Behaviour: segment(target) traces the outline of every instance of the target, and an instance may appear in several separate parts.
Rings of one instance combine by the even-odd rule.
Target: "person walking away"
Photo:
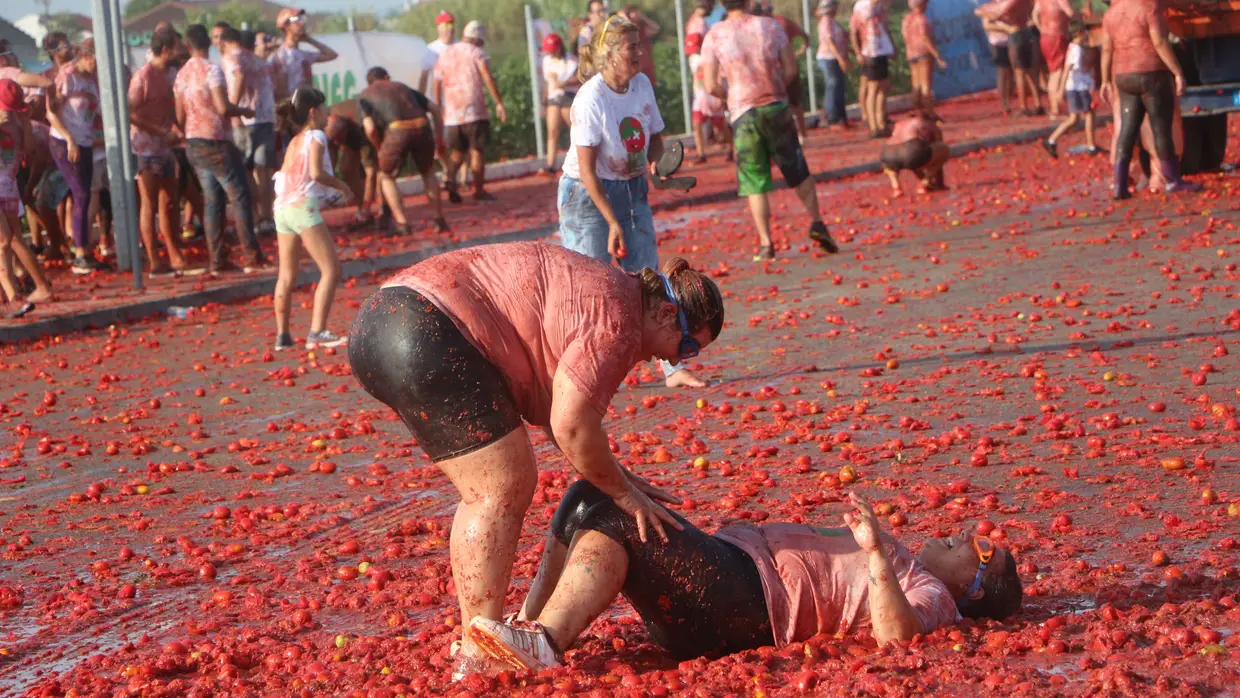
[[[928,0],[909,0],[909,10],[902,22],[902,32],[910,74],[915,107],[925,111],[938,121],[938,116],[934,112],[934,94],[933,83],[935,68],[946,69],[947,65],[938,50],[934,40],[933,25],[926,13]]]
[[[1010,62],[1013,70],[1017,100],[1024,116],[1034,116],[1042,113],[1040,94],[1032,76],[1032,72],[1035,66],[1035,42],[1031,25],[1034,0],[993,0],[975,9],[975,13],[984,18],[1003,23],[1009,29],[1008,46]],[[1033,107],[1028,106],[1028,97],[1032,97]]]
[[[686,43],[690,50],[689,63],[693,76],[693,99],[691,111],[694,141],[697,153],[696,164],[702,164],[707,161],[706,152],[707,145],[712,142],[725,144],[728,162],[734,158],[731,149],[732,133],[726,121],[726,101],[706,91],[704,80],[704,69],[702,65],[701,47],[704,37],[700,34],[695,34],[686,39]]]
[[[273,72],[275,100],[279,102],[289,98],[299,87],[312,85],[312,65],[320,63],[324,63],[336,60],[339,56],[334,50],[309,35],[306,26],[305,9],[286,8],[280,10],[277,16],[276,26],[283,34],[283,43],[271,54],[270,61],[276,68]],[[313,50],[306,50],[299,48],[302,43],[309,44]]]
[[[1064,100],[1066,72],[1065,61],[1071,39],[1069,28],[1069,22],[1076,14],[1069,0],[1035,0],[1033,17],[1035,25],[1040,34],[1039,43],[1042,55],[1046,61],[1048,73],[1047,84],[1049,114],[1052,118],[1058,116]],[[1072,111],[1069,104],[1069,114],[1080,113]]]
[[[197,175],[204,194],[205,220],[210,273],[219,274],[239,270],[229,259],[229,246],[224,236],[225,207],[231,202],[240,238],[247,249],[243,270],[248,273],[266,267],[266,262],[255,234],[252,201],[241,154],[233,142],[227,120],[234,116],[255,116],[253,111],[228,102],[223,71],[207,60],[211,42],[204,25],[195,24],[188,26],[185,37],[191,56],[178,73],[174,86],[177,119],[186,138],[187,157]]]
[[[290,331],[292,294],[296,284],[300,255],[303,248],[309,253],[321,275],[315,291],[310,331],[305,340],[305,350],[335,347],[345,343],[347,338],[335,335],[326,327],[336,288],[341,275],[341,266],[331,234],[319,211],[323,202],[348,201],[353,197],[349,187],[334,176],[330,159],[327,155],[328,140],[322,129],[326,124],[329,113],[323,93],[312,87],[302,87],[281,107],[285,112],[284,117],[299,131],[290,142],[282,168],[275,176],[276,199],[275,207],[279,268],[273,300],[277,330],[276,352],[294,347]]]
[[[821,217],[813,179],[796,134],[791,111],[787,105],[786,86],[796,77],[798,70],[790,43],[774,19],[750,15],[747,10],[748,0],[724,0],[726,18],[714,26],[707,35],[702,48],[704,80],[709,91],[727,101],[734,137],[739,196],[746,197],[760,240],[760,248],[756,260],[772,260],[775,256],[774,244],[770,234],[770,212],[768,194],[774,187],[770,170],[771,160],[779,167],[787,185],[794,190],[812,219],[809,237],[829,253],[837,252],[838,248]]]
[[[412,159],[422,179],[426,196],[431,207],[437,232],[446,233],[451,231],[443,213],[438,182],[433,175],[437,144],[443,142],[444,132],[442,111],[424,95],[403,84],[392,80],[385,69],[376,66],[368,72],[368,86],[359,97],[359,108],[365,133],[377,152],[379,189],[392,213],[393,221],[391,234],[406,234],[411,233],[396,180],[405,162]]]
[[[990,47],[991,59],[996,71],[996,90],[999,94],[1002,114],[1006,116],[1010,115],[1011,109],[1010,101],[1013,90],[1013,74],[1011,60],[1008,46],[1009,38],[1013,28],[1002,22],[982,17],[982,26]]]
[[[628,4],[619,13],[638,27],[639,39],[641,72],[646,75],[653,87],[657,85],[653,52],[653,40],[661,31],[661,26],[648,16],[636,5]]]
[[[54,88],[47,91],[47,113],[52,132],[52,155],[69,188],[72,207],[71,232],[75,256],[70,268],[75,274],[84,275],[105,268],[94,259],[94,251],[90,241],[90,203],[93,168],[94,123],[99,107],[99,96],[97,83],[97,65],[93,41],[87,40],[78,48],[76,56],[72,61],[62,64],[56,76]]]
[[[255,205],[258,235],[274,234],[272,175],[277,165],[274,90],[271,67],[248,48],[242,32],[231,28],[224,32],[222,43],[224,50],[221,66],[224,73],[229,102],[254,112],[254,117],[234,117],[232,125],[233,140],[240,151],[247,172]],[[250,38],[257,42],[252,33]]]
[[[337,147],[339,160],[336,170],[339,176],[351,186],[357,199],[357,210],[349,226],[351,230],[365,229],[376,225],[372,206],[377,197],[381,204],[382,210],[380,221],[381,227],[387,227],[391,221],[391,210],[378,192],[377,180],[378,172],[377,148],[369,140],[361,123],[360,110],[356,99],[332,105],[324,132],[331,144]],[[360,186],[355,186],[354,176],[360,180]]]
[[[922,109],[897,123],[889,140],[885,143],[880,152],[880,163],[891,184],[894,197],[903,195],[898,174],[903,170],[912,170],[921,183],[918,193],[923,194],[946,190],[943,174],[943,167],[950,157],[950,148],[943,141],[942,132],[932,115]]]
[[[1103,17],[1103,38],[1101,62],[1101,96],[1109,102],[1119,101],[1121,114],[1118,140],[1114,154],[1114,199],[1129,199],[1129,170],[1133,149],[1139,138],[1142,124],[1148,114],[1159,165],[1168,193],[1200,191],[1202,185],[1182,180],[1172,133],[1175,105],[1185,86],[1184,74],[1169,42],[1164,8],[1158,0],[1115,0]]]
[[[1058,157],[1057,144],[1059,139],[1083,120],[1084,124],[1087,153],[1093,155],[1103,152],[1096,144],[1093,93],[1095,89],[1093,73],[1098,61],[1098,50],[1092,44],[1088,28],[1082,21],[1074,20],[1074,40],[1067,48],[1065,60],[1065,92],[1069,115],[1042,144],[1053,159]]]
[[[28,110],[22,86],[8,78],[0,78],[0,284],[9,303],[5,316],[19,317],[31,311],[36,303],[51,301],[53,297],[51,287],[35,254],[24,241],[19,216],[21,205],[16,177],[18,168],[29,146],[30,127],[23,117]],[[12,269],[14,259],[23,267],[35,285],[35,290],[22,301]]]
[[[438,104],[442,104],[442,96],[431,92],[434,88],[434,70],[439,58],[444,50],[455,41],[455,17],[451,12],[443,11],[436,16],[435,23],[437,38],[433,41],[428,43],[422,57],[421,68],[417,90],[426,95]]]
[[[834,128],[848,128],[846,101],[848,84],[847,73],[852,72],[853,66],[847,34],[836,19],[839,5],[838,0],[822,0],[817,7],[818,50],[816,56],[820,69],[824,76],[824,112],[828,126]]]
[[[642,543],[658,547],[674,517],[656,501],[673,499],[624,468],[609,450],[602,419],[618,387],[637,362],[657,358],[675,362],[696,355],[716,340],[724,322],[724,302],[715,282],[680,259],[669,260],[662,273],[647,267],[638,276],[555,245],[537,242],[491,244],[441,254],[397,274],[364,302],[350,333],[349,359],[353,374],[368,393],[396,411],[433,463],[453,482],[461,495],[449,536],[453,577],[465,628],[476,616],[501,621],[523,523],[538,480],[537,460],[525,424],[543,429],[576,470],[635,520]],[[482,655],[467,636],[455,657],[463,664]],[[454,670],[454,679],[470,668],[466,664]],[[633,73],[639,72],[636,56],[631,56]]]
[[[139,227],[148,258],[150,276],[154,278],[185,272],[189,267],[181,252],[178,234],[179,198],[177,189],[176,162],[171,148],[183,139],[176,126],[175,95],[173,91],[173,74],[169,66],[179,50],[180,38],[174,29],[169,28],[152,33],[150,48],[153,56],[133,76],[128,89],[131,146],[137,161],[137,181],[140,204]],[[156,223],[168,260],[160,258],[156,239]]]
[[[488,92],[495,104],[496,115],[502,123],[507,123],[507,114],[501,97],[489,67],[489,58],[483,49],[487,36],[485,27],[477,21],[471,21],[465,27],[462,40],[445,49],[436,67],[436,94],[443,94],[442,107],[444,115],[446,146],[450,153],[444,178],[451,203],[460,203],[461,199],[458,189],[457,174],[468,153],[474,189],[473,197],[475,201],[491,201],[495,198],[485,190],[485,150],[491,139],[491,124],[487,111],[485,97]]]
[[[798,59],[804,56],[812,39],[797,22],[786,16],[775,14],[772,0],[756,0],[753,9],[755,15],[771,18],[777,22],[790,43],[794,46],[794,54]],[[799,140],[803,143],[807,133],[806,129],[804,103],[805,99],[804,90],[799,74],[800,61],[798,60],[798,76],[787,85],[787,100],[794,117]]]
[[[608,264],[615,262],[629,272],[658,267],[658,251],[646,173],[655,174],[654,165],[662,155],[664,123],[648,78],[640,70],[640,29],[619,13],[606,20],[594,41],[581,51],[581,73],[594,75],[585,81],[573,109],[570,150],[565,161],[557,197],[562,246]],[[662,365],[668,387],[702,387],[706,384],[679,366]]]
[[[567,124],[571,125],[571,109],[575,97],[581,85],[578,75],[578,60],[566,53],[562,37],[554,32],[544,37],[542,44],[542,70],[545,87],[545,108],[547,127],[547,161],[540,173],[547,176],[555,176],[562,126]]]
[[[889,90],[889,61],[895,50],[887,26],[887,0],[859,0],[853,7],[853,16],[857,22],[849,24],[853,32],[853,42],[861,59],[861,72],[865,79],[861,98],[865,105],[864,110],[873,140],[890,134],[887,116],[887,94]]]

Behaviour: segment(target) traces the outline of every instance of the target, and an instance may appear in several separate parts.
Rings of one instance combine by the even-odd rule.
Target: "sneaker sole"
[[[484,628],[471,624],[468,630],[470,638],[478,648],[491,657],[510,666],[516,670],[528,669],[534,671],[539,671],[546,667],[527,653],[519,649],[510,646]]]
[[[312,350],[320,348],[335,348],[343,345],[347,343],[347,337],[329,342],[305,342],[305,350]]]

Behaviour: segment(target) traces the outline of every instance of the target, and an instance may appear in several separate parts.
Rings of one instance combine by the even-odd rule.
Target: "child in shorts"
[[[0,84],[0,285],[7,302],[0,310],[5,317],[19,317],[31,311],[37,302],[50,301],[52,297],[51,287],[35,255],[23,239],[19,216],[23,213],[16,175],[22,160],[31,131],[25,115],[28,108],[24,100],[22,87],[11,79],[1,79]],[[14,260],[22,266],[35,284],[35,291],[23,299],[15,278],[13,265]]]
[[[292,294],[296,282],[300,253],[303,247],[310,255],[322,274],[315,292],[310,333],[306,336],[305,349],[336,347],[345,343],[348,338],[337,336],[325,327],[341,272],[341,267],[331,234],[320,213],[322,203],[345,203],[353,197],[347,184],[335,177],[327,152],[328,140],[323,130],[329,115],[324,94],[315,88],[303,87],[297,90],[289,101],[281,105],[282,116],[298,130],[288,144],[282,168],[275,176],[274,215],[278,241],[279,269],[274,294],[274,303],[277,329],[276,352],[294,347],[289,328]]]
[[[1066,99],[1069,109],[1069,115],[1042,144],[1052,158],[1058,158],[1057,140],[1083,120],[1088,155],[1096,155],[1103,152],[1095,143],[1095,121],[1092,103],[1095,86],[1093,72],[1097,59],[1098,50],[1092,46],[1088,30],[1083,22],[1074,21],[1073,31],[1074,37],[1067,51],[1065,63],[1067,74],[1065,86]]]

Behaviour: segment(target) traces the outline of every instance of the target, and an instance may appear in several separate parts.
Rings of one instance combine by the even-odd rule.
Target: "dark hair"
[[[291,124],[299,130],[304,129],[309,119],[310,110],[324,105],[326,101],[325,95],[318,89],[311,87],[301,87],[296,90],[290,99],[280,104],[277,108],[277,118]]]
[[[226,26],[221,33],[221,42],[234,43],[240,44],[241,40],[241,31],[230,26]]]
[[[749,4],[749,0],[721,0],[723,6],[725,10],[730,11],[744,9]]]
[[[693,270],[685,259],[677,257],[669,260],[664,264],[663,273],[668,279],[676,297],[675,301],[683,311],[691,333],[696,333],[703,327],[709,327],[712,341],[718,337],[724,323],[724,307],[721,293],[713,280],[701,272]],[[652,309],[657,303],[670,301],[663,283],[655,269],[647,267],[637,274],[642,286],[643,307]]]
[[[591,8],[596,2],[600,4],[606,10],[606,2],[603,0],[587,0],[585,8],[587,14],[589,14]]]
[[[227,30],[232,28],[228,22],[222,21],[217,21],[212,27],[212,29],[222,29]]]
[[[176,30],[170,27],[157,30],[152,34],[150,42],[150,49],[153,55],[158,56],[166,49],[174,49],[180,37]]]
[[[51,52],[59,49],[69,44],[67,36],[64,32],[58,31],[54,31],[45,35],[42,42],[43,49],[47,52]]]
[[[377,81],[386,80],[390,78],[388,71],[382,67],[377,66],[371,68],[366,75],[367,85],[372,84]]]
[[[250,30],[245,30],[241,32],[239,43],[246,51],[254,51],[256,47],[256,41],[257,33]]]
[[[984,617],[998,620],[1002,620],[1016,613],[1022,604],[1023,588],[1017,569],[1017,564],[1014,554],[1009,550],[1005,550],[1005,562],[1001,571],[993,574],[989,570],[983,575],[981,587],[985,594],[980,598],[968,601],[959,608],[960,614],[965,617],[974,618]]]
[[[185,38],[186,44],[191,48],[200,51],[206,51],[210,49],[211,45],[211,41],[210,36],[205,26],[201,24],[191,24],[186,28]]]

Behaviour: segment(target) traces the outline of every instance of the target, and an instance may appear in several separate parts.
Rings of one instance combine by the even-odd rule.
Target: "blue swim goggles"
[[[676,307],[682,332],[679,348],[680,361],[695,358],[700,352],[700,344],[690,333],[686,317],[682,308],[676,297],[674,290],[666,276],[660,273],[658,277],[662,280],[668,299]]]

